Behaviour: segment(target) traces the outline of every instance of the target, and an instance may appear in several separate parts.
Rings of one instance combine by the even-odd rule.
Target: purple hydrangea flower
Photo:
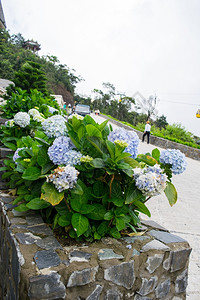
[[[163,171],[158,164],[157,164],[152,167],[146,166],[148,167],[142,168],[144,169],[136,168],[134,170],[134,175],[135,183],[138,189],[146,196],[147,196],[151,197],[159,194],[163,192],[166,186],[167,177],[166,174],[163,174]]]
[[[160,162],[164,164],[169,164],[172,166],[171,169],[173,174],[179,174],[183,173],[186,169],[187,164],[185,156],[180,150],[174,149],[167,149],[163,151],[162,150],[160,157]]]
[[[71,141],[69,137],[63,136],[62,136],[55,139],[51,147],[49,147],[48,152],[49,157],[52,162],[56,165],[68,165],[72,166],[75,165],[80,164],[80,159],[82,156],[82,154],[80,152],[73,150],[74,146]]]
[[[17,149],[14,153],[13,157],[13,161],[17,164],[16,160],[21,157],[18,153],[19,153],[20,150],[26,149],[28,148],[23,147],[21,148],[17,148]]]
[[[42,127],[46,135],[50,138],[55,137],[55,138],[66,135],[67,133],[67,128],[65,122],[67,121],[60,115],[55,115],[48,118],[42,123]]]
[[[114,143],[117,140],[126,142],[128,145],[124,151],[130,153],[133,158],[137,158],[136,157],[138,153],[139,138],[137,134],[133,131],[123,130],[125,129],[119,128],[121,129],[117,129],[109,133],[108,137],[108,141],[109,140]]]
[[[68,165],[64,167],[58,167],[58,168],[54,170],[54,173],[48,176],[46,181],[48,182],[52,182],[55,186],[58,191],[61,192],[68,189],[71,189],[76,185],[79,172],[73,167]]]

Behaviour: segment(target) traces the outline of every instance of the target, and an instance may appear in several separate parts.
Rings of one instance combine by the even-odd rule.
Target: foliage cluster
[[[85,118],[74,116],[65,121],[63,126],[67,129],[64,137],[48,136],[42,123],[38,123],[30,116],[30,124],[23,128],[16,124],[2,126],[2,141],[4,145],[16,151],[13,158],[9,158],[4,161],[5,167],[0,169],[5,171],[3,177],[8,179],[8,187],[13,189],[17,197],[13,202],[19,206],[15,209],[21,211],[31,210],[40,210],[43,216],[52,228],[63,227],[68,235],[73,238],[82,238],[88,240],[99,239],[107,235],[118,239],[123,234],[133,234],[140,225],[139,212],[150,216],[150,212],[144,203],[151,197],[145,191],[160,183],[164,178],[163,188],[171,206],[177,201],[177,193],[171,181],[172,174],[171,165],[160,163],[160,151],[156,148],[151,153],[138,155],[136,159],[132,158],[130,153],[124,151],[127,145],[124,141],[111,142],[108,138],[113,128],[107,125],[108,120],[98,125],[88,114]],[[59,159],[57,152],[62,150],[64,155],[68,155],[70,151],[79,154],[79,161],[74,162],[74,157],[72,157],[72,166],[69,158],[67,165],[52,162],[52,157]],[[144,178],[147,171],[148,178],[158,177],[160,181],[147,182],[149,187],[143,187],[144,191],[139,188],[141,182],[137,183],[135,175],[139,176],[138,170]],[[71,141],[67,147],[62,147],[64,138]],[[52,117],[48,117],[49,125]],[[49,155],[51,147],[53,153]],[[59,138],[62,142],[59,147]],[[67,149],[70,143],[72,148]],[[53,133],[58,134],[58,129]]]
[[[0,29],[0,78],[8,79],[9,80],[14,81],[16,72],[24,71],[23,69],[28,67],[26,62],[31,62],[36,63],[41,65],[41,71],[45,72],[45,76],[47,79],[47,89],[48,93],[60,94],[61,89],[65,101],[69,93],[73,94],[77,82],[78,82],[82,79],[74,74],[74,70],[70,70],[66,65],[61,64],[56,56],[43,56],[41,57],[33,53],[29,50],[24,49],[24,44],[25,40],[21,34],[15,35],[10,35],[9,32],[4,29]],[[16,84],[20,83],[18,80]],[[31,88],[35,88],[34,86]]]

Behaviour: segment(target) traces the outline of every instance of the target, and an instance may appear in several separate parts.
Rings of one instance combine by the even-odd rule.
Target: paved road
[[[164,194],[152,198],[147,205],[150,210],[152,219],[169,230],[171,232],[187,240],[192,248],[192,251],[190,256],[189,271],[187,294],[187,300],[200,300],[200,162],[187,157],[187,170],[182,174],[173,176],[172,181],[177,190],[178,196],[178,201],[172,208],[168,203],[168,201]],[[152,152],[150,151],[156,147],[152,145],[140,142],[139,147],[139,153]],[[103,117],[91,115],[97,122],[100,123],[105,120]],[[112,124],[113,128],[117,127],[116,125]],[[164,149],[158,148],[161,152]],[[141,217],[145,219],[146,215]]]

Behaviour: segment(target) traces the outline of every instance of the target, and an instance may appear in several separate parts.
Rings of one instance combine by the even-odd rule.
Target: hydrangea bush
[[[150,217],[150,212],[145,203],[153,196],[165,193],[170,205],[174,205],[177,200],[177,192],[171,181],[172,174],[180,174],[185,170],[186,164],[185,156],[178,150],[168,149],[161,152],[155,148],[152,153],[138,154],[139,138],[135,132],[119,129],[114,131],[105,120],[102,124],[98,124],[88,115],[83,118],[73,115],[67,120],[60,115],[54,115],[47,118],[42,123],[38,122],[32,127],[35,117],[40,115],[35,109],[31,109],[27,115],[31,117],[29,126],[27,119],[23,122],[20,116],[10,130],[15,130],[16,126],[27,124],[26,130],[31,128],[33,133],[17,139],[15,153],[12,160],[6,160],[7,172],[3,175],[10,178],[9,187],[14,188],[17,196],[13,203],[18,205],[16,209],[20,211],[32,210],[40,210],[43,217],[52,228],[63,227],[67,236],[77,239],[83,239],[87,240],[100,239],[105,236],[120,238],[122,234],[133,234],[140,226],[139,214],[143,213]]]

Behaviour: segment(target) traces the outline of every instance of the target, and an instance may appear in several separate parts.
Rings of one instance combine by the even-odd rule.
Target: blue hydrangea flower
[[[133,131],[123,130],[125,129],[119,128],[121,129],[117,129],[109,133],[108,137],[108,141],[109,140],[114,143],[117,139],[117,141],[122,141],[128,143],[128,145],[124,151],[130,153],[133,158],[137,158],[136,157],[138,153],[139,138],[137,134]]]
[[[169,164],[172,166],[171,169],[173,174],[179,174],[183,173],[186,169],[187,164],[185,156],[180,150],[172,149],[167,149],[163,151],[162,150],[160,157],[160,162],[164,164]]]
[[[163,171],[157,163],[155,166],[151,167],[148,166],[142,169],[138,168],[135,168],[133,177],[134,177],[137,188],[146,196],[147,196],[151,197],[159,194],[163,192],[166,186],[167,176],[163,172]]]
[[[74,146],[71,141],[69,137],[63,136],[62,136],[55,139],[51,147],[49,147],[48,152],[49,157],[52,162],[56,165],[68,165],[72,166],[75,165],[80,164],[80,159],[82,156],[82,154],[80,152],[73,150]]]
[[[50,106],[48,106],[50,114],[51,113],[52,114],[57,111],[59,111],[55,108]]]
[[[17,148],[17,149],[14,153],[13,157],[13,161],[17,164],[16,160],[21,157],[18,153],[19,153],[20,150],[26,149],[26,147],[21,147],[23,148]]]
[[[60,115],[55,115],[48,118],[42,123],[42,127],[46,135],[51,138],[54,137],[58,137],[63,136],[67,134],[67,128],[65,124],[66,120]]]
[[[15,114],[14,119],[15,124],[16,124],[21,127],[24,128],[29,125],[30,125],[30,117],[28,113],[24,112],[19,112]]]
[[[54,170],[54,173],[48,176],[46,180],[48,182],[52,182],[55,186],[58,191],[61,192],[68,189],[71,189],[76,185],[79,172],[73,167],[68,165],[64,167],[58,167],[58,168]]]

